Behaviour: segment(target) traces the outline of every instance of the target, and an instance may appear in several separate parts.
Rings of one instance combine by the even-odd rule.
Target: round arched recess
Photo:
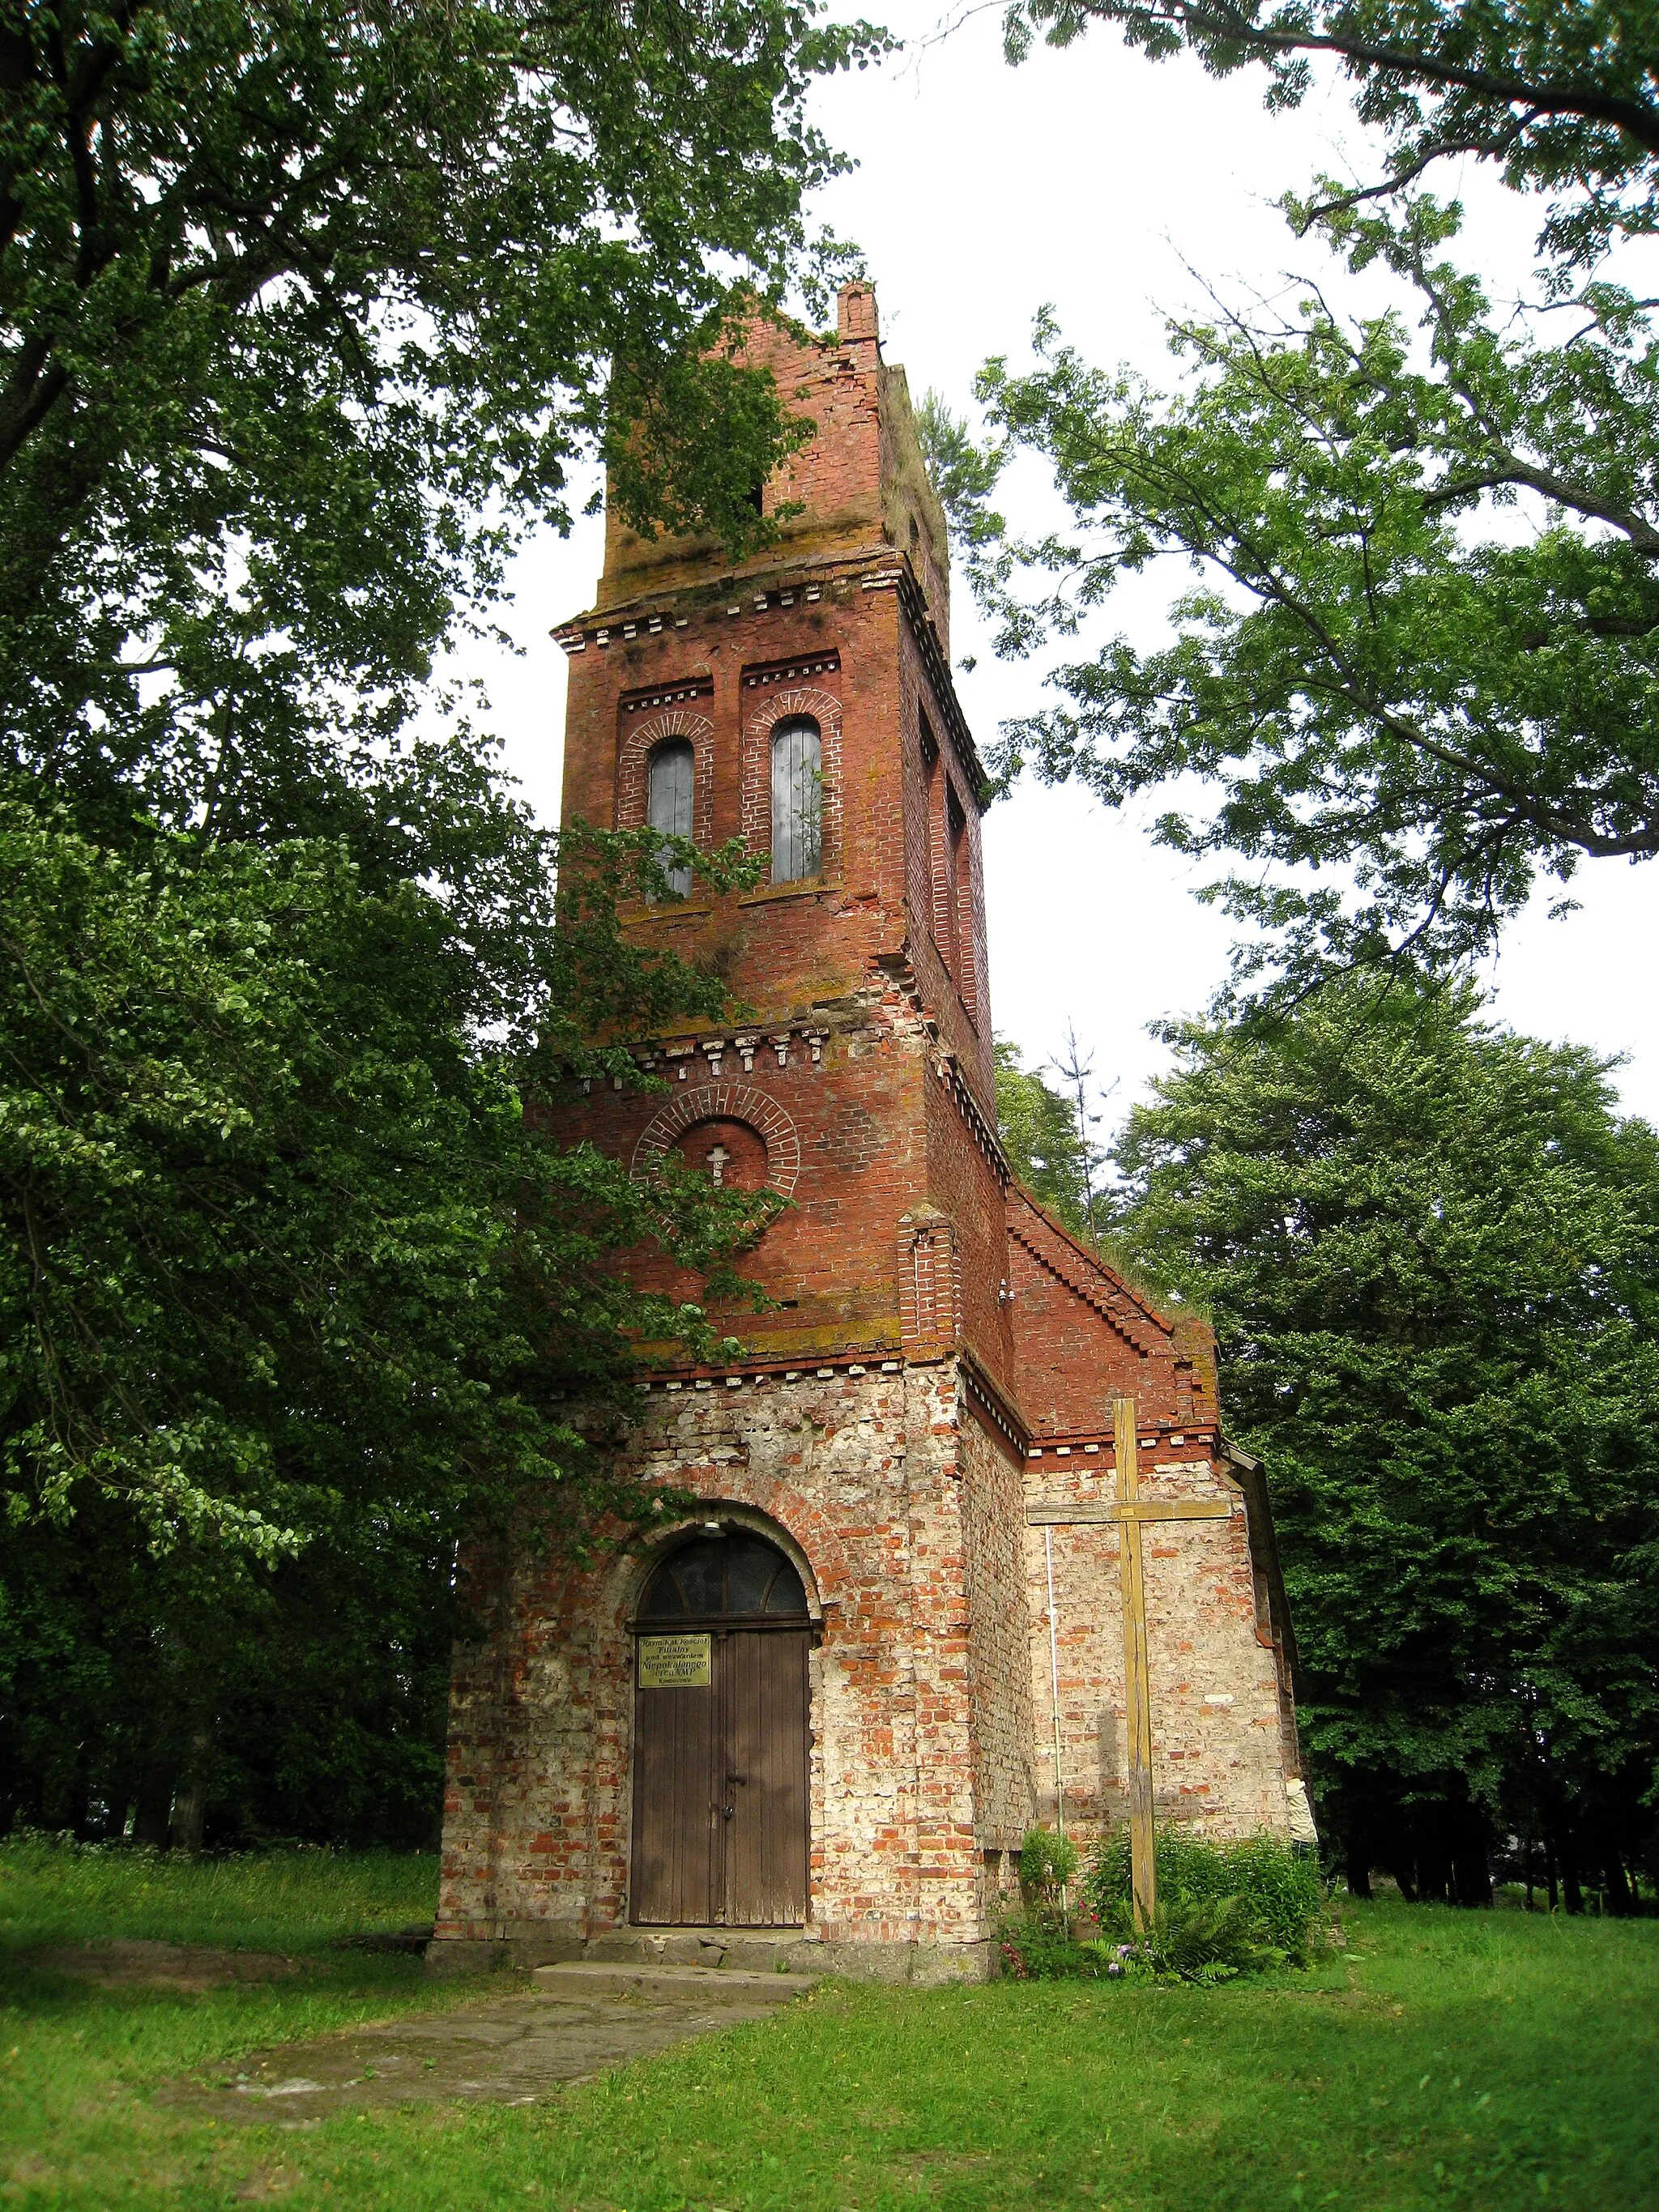
[[[696,1529],[662,1555],[641,1595],[637,1617],[641,1629],[693,1622],[807,1621],[810,1618],[801,1574],[785,1552],[768,1538],[737,1525],[708,1533]]]
[[[801,1169],[801,1147],[796,1124],[779,1103],[750,1084],[720,1082],[691,1086],[654,1115],[639,1137],[632,1156],[631,1172],[637,1178],[658,1173],[665,1153],[678,1145],[687,1131],[702,1122],[728,1121],[745,1124],[755,1132],[766,1150],[767,1186],[786,1197],[792,1194]]]
[[[651,1532],[645,1549],[617,1564],[617,1578],[611,1583],[611,1603],[618,1607],[612,1618],[632,1627],[643,1619],[641,1605],[657,1572],[675,1552],[699,1537],[755,1537],[781,1553],[793,1569],[804,1593],[807,1616],[816,1628],[823,1620],[817,1573],[810,1555],[795,1535],[769,1516],[740,1500],[715,1499],[700,1507],[695,1517]]]

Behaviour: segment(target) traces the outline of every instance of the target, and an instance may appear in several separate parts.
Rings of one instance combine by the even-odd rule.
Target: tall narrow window
[[[822,868],[823,780],[821,738],[817,724],[808,717],[792,717],[777,724],[772,739],[772,879],[775,884],[817,877]]]
[[[664,744],[652,754],[649,765],[648,826],[661,834],[690,838],[693,829],[694,749],[690,742],[680,740]],[[689,865],[665,869],[669,888],[682,898],[690,892],[692,877]]]

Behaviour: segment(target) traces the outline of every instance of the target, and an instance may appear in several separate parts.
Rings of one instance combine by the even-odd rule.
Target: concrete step
[[[744,2002],[787,2002],[811,1986],[814,1977],[797,1972],[760,1972],[735,1967],[581,1961],[544,1966],[532,1971],[537,1988],[555,1995],[572,1996],[636,1995],[660,2000]]]
[[[807,1941],[800,1927],[730,1929],[705,1926],[684,1928],[655,1926],[617,1930],[589,1939],[582,1955],[589,1962],[746,1968],[764,1972],[774,1971],[780,1956],[787,1956],[792,1967],[807,1972],[821,1971],[817,1957],[820,1946]]]

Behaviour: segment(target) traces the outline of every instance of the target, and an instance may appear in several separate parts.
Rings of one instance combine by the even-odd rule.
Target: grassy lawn
[[[190,1866],[0,1849],[0,2203],[34,2208],[202,2207],[264,2201],[334,2212],[372,2206],[414,2212],[528,2203],[591,2212],[888,2212],[890,2207],[1107,2206],[1119,2212],[1255,2212],[1255,2208],[1568,2207],[1629,2212],[1659,2207],[1659,1925],[1385,1905],[1344,1907],[1351,1950],[1317,1971],[1205,1990],[1032,1984],[922,1991],[827,1985],[773,2020],[692,2044],[533,2108],[411,2108],[287,2131],[263,2125],[215,2126],[152,2100],[154,2084],[271,2041],[467,1996],[421,1982],[417,1960],[328,1948],[342,1934],[416,1920],[430,1909],[433,1861],[300,1854]],[[201,1993],[88,1986],[29,1954],[96,1936],[150,1936],[287,1952],[303,1969],[287,1980]]]

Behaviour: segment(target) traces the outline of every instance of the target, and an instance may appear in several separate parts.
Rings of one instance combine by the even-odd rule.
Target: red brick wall
[[[1110,1436],[1113,1401],[1123,1393],[1135,1397],[1143,1425],[1212,1438],[1217,1430],[1208,1327],[1194,1316],[1178,1325],[1129,1291],[1110,1270],[1080,1249],[1017,1186],[1008,1194],[1007,1217],[1012,1323],[1022,1407],[1036,1434]]]
[[[921,463],[902,378],[878,362],[872,300],[857,291],[844,297],[837,341],[805,345],[774,325],[758,325],[750,347],[816,424],[813,441],[781,471],[767,499],[804,502],[778,548],[726,575],[709,547],[643,543],[613,524],[598,611],[561,632],[571,655],[565,815],[632,826],[644,819],[649,748],[670,735],[692,741],[697,837],[770,852],[770,731],[784,714],[811,713],[823,738],[824,864],[820,879],[641,910],[628,926],[719,969],[744,1012],[720,1036],[656,1039],[652,1066],[674,1085],[708,1089],[729,1079],[740,1038],[743,1081],[790,1117],[793,1212],[768,1233],[750,1269],[781,1307],[739,1332],[757,1353],[899,1345],[900,1221],[921,1204],[949,1216],[963,1291],[952,1312],[975,1355],[1005,1391],[1012,1389],[1012,1342],[1002,1299],[1001,1170],[986,1140],[994,1112],[975,759],[952,696],[937,626],[945,590],[944,526]],[[614,1092],[548,1101],[547,1125],[629,1158],[661,1101]],[[949,793],[961,809],[956,910],[946,915]],[[697,1289],[657,1259],[641,1262],[647,1279],[690,1297]],[[939,742],[930,800],[920,739],[924,713]],[[729,1097],[705,1110],[732,1115]]]

